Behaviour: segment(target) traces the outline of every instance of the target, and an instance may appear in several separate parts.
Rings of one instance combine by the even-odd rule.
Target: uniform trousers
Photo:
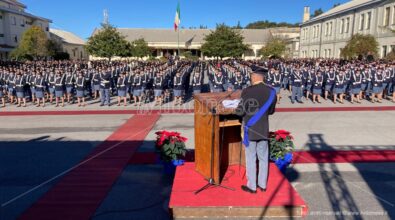
[[[258,186],[266,190],[268,176],[269,154],[268,145],[268,141],[264,140],[259,141],[249,141],[249,147],[245,147],[246,166],[247,184],[248,188],[252,190],[256,190],[257,186],[256,173],[257,175],[257,167],[256,162],[257,156],[259,161],[258,180]]]
[[[103,105],[109,105],[110,103],[110,91],[109,89],[101,88],[100,87],[101,103]]]
[[[301,87],[297,86],[293,86],[292,88],[292,92],[291,99],[294,103],[295,99],[295,97],[297,101],[301,101],[302,94],[302,90]]]

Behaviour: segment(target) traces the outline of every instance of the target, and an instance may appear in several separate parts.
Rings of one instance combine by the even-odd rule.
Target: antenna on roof
[[[109,25],[109,17],[108,10],[106,9],[104,9],[103,14],[103,24],[105,25]]]

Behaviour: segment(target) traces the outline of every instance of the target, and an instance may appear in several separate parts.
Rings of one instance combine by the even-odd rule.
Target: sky
[[[107,9],[109,16],[109,23],[120,28],[173,28],[173,24],[178,0],[21,0],[19,1],[27,5],[27,12],[50,19],[54,22],[49,27],[69,31],[85,39],[88,38],[96,27],[100,27],[100,23],[103,22],[103,10]],[[311,13],[316,9],[321,8],[326,11],[333,7],[334,4],[347,2],[347,0],[240,0],[179,0],[181,9],[181,27],[198,27],[202,25],[213,28],[219,23],[235,26],[239,21],[242,26],[244,26],[251,22],[262,20],[266,20],[278,22],[287,22],[294,23],[301,22],[303,13],[303,6],[311,6]]]

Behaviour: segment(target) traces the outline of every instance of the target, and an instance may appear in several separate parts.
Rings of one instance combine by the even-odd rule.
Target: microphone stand
[[[232,96],[238,90],[234,90],[221,99],[219,101],[215,106],[210,109],[210,113],[212,114],[212,125],[211,140],[212,138],[211,145],[210,166],[210,178],[206,179],[209,182],[201,188],[194,192],[195,195],[211,187],[219,187],[230,190],[235,191],[235,189],[225,186],[215,182],[213,176],[214,164],[214,160],[215,130],[216,128],[215,123],[217,115],[217,108],[221,102]],[[223,136],[222,134],[222,137],[220,149],[221,153],[219,154],[221,155],[219,159],[222,160]]]

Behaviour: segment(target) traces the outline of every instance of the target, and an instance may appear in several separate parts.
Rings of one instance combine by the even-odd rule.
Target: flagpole
[[[178,41],[177,39],[178,43],[178,57],[180,57],[180,52],[179,39],[179,28],[177,28],[177,33]]]
[[[180,27],[178,27],[177,30],[177,36],[178,40],[177,38],[178,48],[177,47],[178,50],[178,57],[180,57],[180,52],[179,37],[179,31]],[[178,10],[178,13],[180,13],[179,10],[180,10],[179,6],[180,8],[180,1],[178,0],[178,8],[177,6]],[[179,17],[180,19],[180,14],[178,15]]]

